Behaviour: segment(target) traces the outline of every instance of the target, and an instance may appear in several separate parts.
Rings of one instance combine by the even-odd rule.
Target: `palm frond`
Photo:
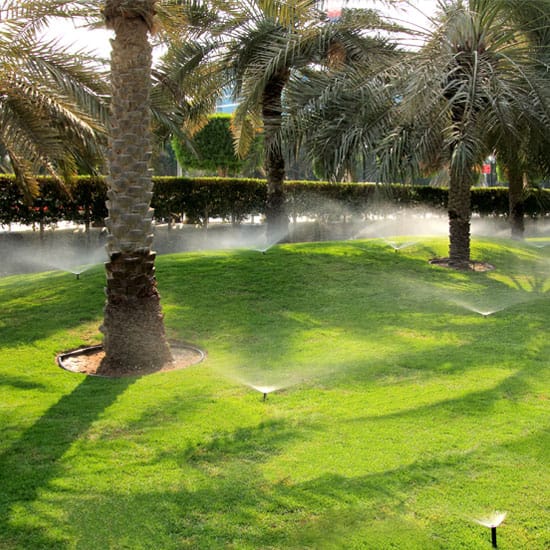
[[[12,2],[4,2],[1,7],[11,19],[0,21],[0,107],[2,124],[0,138],[10,156],[12,165],[27,196],[37,189],[32,177],[43,169],[60,181],[73,175],[78,166],[92,166],[100,162],[105,135],[104,125],[108,106],[106,81],[96,61],[84,52],[73,52],[53,40],[42,40],[37,32],[52,16],[68,16],[75,7],[72,2],[49,2],[45,0],[19,7]]]

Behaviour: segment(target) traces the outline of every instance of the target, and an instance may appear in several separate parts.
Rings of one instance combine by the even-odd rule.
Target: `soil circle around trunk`
[[[165,362],[161,367],[143,367],[118,371],[106,371],[102,366],[102,361],[105,356],[102,344],[84,347],[58,354],[56,360],[58,366],[69,372],[107,378],[118,378],[132,376],[136,377],[182,369],[195,365],[203,361],[206,356],[205,352],[190,344],[179,342],[170,342],[170,349],[174,360]]]
[[[430,264],[457,270],[468,271],[483,272],[492,271],[496,267],[491,264],[486,262],[476,261],[471,260],[463,266],[457,266],[452,264],[450,258],[434,258],[429,260]]]

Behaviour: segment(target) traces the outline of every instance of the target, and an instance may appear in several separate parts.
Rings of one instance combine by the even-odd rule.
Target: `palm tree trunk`
[[[287,237],[289,231],[288,217],[285,211],[284,183],[285,177],[285,163],[281,148],[277,140],[277,135],[281,127],[282,119],[282,93],[290,72],[286,70],[280,74],[273,77],[267,85],[264,91],[262,101],[262,114],[264,127],[265,159],[265,167],[267,183],[266,217],[268,242],[277,242]]]
[[[470,230],[471,208],[471,188],[472,178],[467,175],[463,175],[453,174],[451,170],[450,183],[448,197],[449,237],[449,265],[459,269],[469,269],[470,265]]]
[[[525,227],[524,218],[524,185],[523,174],[517,165],[509,164],[507,171],[509,186],[509,216],[511,232],[511,237],[515,239],[523,239]]]
[[[113,0],[106,2],[104,13],[107,25],[115,30],[115,38],[112,42],[111,66],[112,94],[110,129],[108,191],[107,205],[109,213],[106,223],[109,233],[107,244],[109,260],[106,264],[107,281],[104,320],[101,330],[104,335],[103,344],[105,355],[101,370],[126,372],[146,367],[159,367],[172,357],[165,335],[164,325],[154,273],[155,254],[151,251],[152,239],[152,211],[150,204],[152,193],[152,182],[149,162],[151,157],[150,128],[151,47],[148,38],[154,12],[155,0]]]

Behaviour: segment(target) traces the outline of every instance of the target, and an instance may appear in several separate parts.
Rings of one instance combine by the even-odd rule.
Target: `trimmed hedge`
[[[423,185],[415,186],[395,184],[386,186],[367,183],[351,183],[339,184],[323,182],[290,181],[286,184],[287,208],[291,217],[306,216],[321,218],[355,215],[379,214],[391,209],[418,207],[445,210],[448,190]],[[249,215],[263,214],[266,195],[266,181],[257,179],[154,177],[153,205],[156,220],[162,221],[186,219],[194,223],[206,224],[209,218],[221,218],[237,222]],[[40,178],[40,194],[31,205],[25,204],[12,176],[3,174],[0,178],[0,223],[5,225],[10,223],[37,224],[41,227],[64,220],[89,225],[102,225],[107,213],[105,205],[106,185],[103,177],[79,176],[63,190],[49,177]],[[508,195],[506,187],[472,189],[472,211],[483,216],[508,216]],[[550,189],[531,190],[526,196],[525,214],[533,218],[550,215]]]
[[[107,212],[105,203],[106,199],[106,185],[103,177],[94,177],[88,176],[75,178],[63,188],[50,177],[38,177],[40,193],[34,200],[32,204],[26,204],[15,182],[14,175],[0,175],[0,224],[18,223],[31,225],[36,223],[42,227],[62,221],[73,221],[88,226],[92,224],[102,224]]]
[[[248,215],[263,212],[266,195],[266,185],[264,180],[248,179],[216,178],[212,177],[194,178],[154,177],[154,184],[152,206],[155,210],[155,218],[159,220],[182,220],[184,215],[190,222],[203,224],[207,223],[208,218],[222,218],[238,222]]]

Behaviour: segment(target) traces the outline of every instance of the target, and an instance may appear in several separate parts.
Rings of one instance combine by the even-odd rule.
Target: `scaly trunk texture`
[[[150,204],[152,195],[150,130],[151,47],[148,38],[154,13],[155,0],[114,0],[106,2],[104,14],[108,27],[115,30],[115,38],[112,42],[111,67],[112,105],[111,110],[107,205],[109,214],[105,222],[109,232],[107,250],[110,260],[106,265],[107,282],[104,320],[101,330],[104,335],[103,345],[105,353],[102,370],[129,372],[145,367],[159,367],[172,358],[166,338],[159,295],[154,274],[155,255],[152,251],[152,211]]]
[[[281,127],[282,119],[282,93],[289,77],[289,71],[285,70],[270,80],[264,91],[262,101],[262,115],[264,127],[265,151],[265,166],[267,182],[266,220],[267,226],[266,236],[269,243],[276,242],[286,239],[289,231],[289,221],[285,209],[284,185],[285,175],[285,163],[281,148],[277,141],[277,135]]]
[[[522,172],[517,165],[509,164],[507,171],[509,186],[509,216],[511,232],[512,239],[523,239],[525,227],[524,218],[524,181]]]
[[[449,234],[449,265],[459,269],[470,269],[470,229],[471,207],[471,190],[472,178],[467,175],[461,177],[451,174],[448,198]]]

